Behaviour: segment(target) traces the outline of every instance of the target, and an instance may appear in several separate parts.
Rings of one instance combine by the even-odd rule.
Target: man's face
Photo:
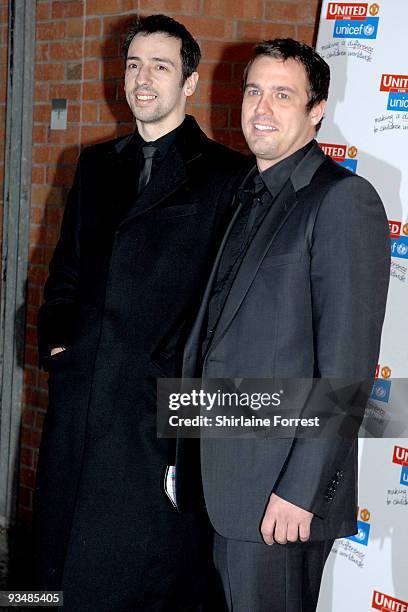
[[[137,126],[141,132],[145,131],[157,138],[176,128],[184,120],[186,98],[194,93],[198,77],[197,72],[187,78],[186,82],[182,85],[181,41],[175,37],[171,37],[163,33],[156,33],[147,35],[141,34],[136,35],[129,46],[126,64],[125,81],[124,87],[127,101],[136,119]]]
[[[267,56],[259,56],[254,61],[248,72],[242,107],[242,129],[249,147],[256,157],[259,169],[264,170],[290,155],[308,143],[315,135],[315,127],[323,115],[325,103],[321,102],[308,111],[306,107],[308,100],[308,83],[305,70],[301,63],[292,59],[283,61]]]

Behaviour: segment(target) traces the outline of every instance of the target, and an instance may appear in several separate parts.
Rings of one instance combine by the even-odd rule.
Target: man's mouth
[[[265,124],[255,123],[253,124],[255,129],[261,131],[278,131],[278,129],[274,126]]]
[[[157,98],[157,96],[152,94],[136,94],[136,99],[140,101],[146,101],[153,100]]]

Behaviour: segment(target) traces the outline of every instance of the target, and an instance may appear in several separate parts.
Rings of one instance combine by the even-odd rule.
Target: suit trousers
[[[261,543],[233,540],[214,534],[214,562],[223,587],[225,600],[224,609],[233,612],[312,612],[316,610],[323,569],[334,540],[302,543],[274,544],[270,546]]]

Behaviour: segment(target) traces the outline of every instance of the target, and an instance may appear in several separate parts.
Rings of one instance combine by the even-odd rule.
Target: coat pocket
[[[156,219],[168,219],[177,217],[181,217],[193,215],[197,213],[198,209],[197,203],[193,202],[192,203],[183,205],[175,205],[163,208],[158,209],[154,212],[156,212]]]
[[[265,269],[277,266],[293,264],[298,263],[303,259],[303,254],[300,252],[291,252],[293,253],[271,254],[267,254],[262,261],[261,267]]]

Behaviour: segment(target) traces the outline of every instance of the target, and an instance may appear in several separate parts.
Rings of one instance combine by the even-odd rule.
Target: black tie
[[[138,195],[144,190],[150,179],[152,170],[153,159],[155,155],[158,150],[155,146],[147,144],[142,147],[142,151],[143,161],[139,178]]]

